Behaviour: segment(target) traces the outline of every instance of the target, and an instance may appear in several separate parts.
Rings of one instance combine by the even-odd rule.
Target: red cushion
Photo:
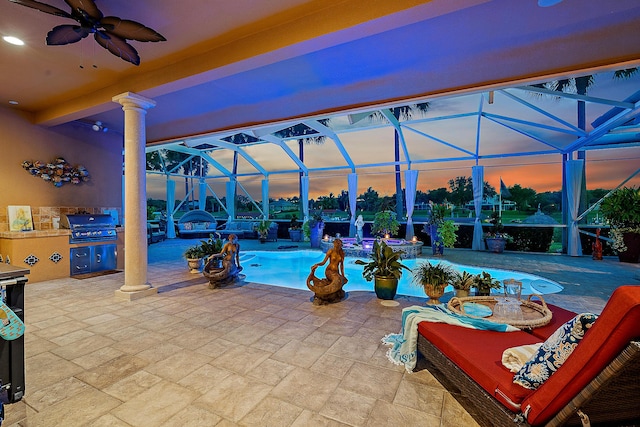
[[[499,332],[473,329],[447,324],[428,322],[420,322],[417,331],[433,344],[453,362],[478,383],[481,387],[507,407],[515,412],[519,412],[519,405],[532,391],[513,383],[513,373],[503,366],[501,360],[503,351],[507,348],[540,342],[540,340],[532,335],[522,331],[510,332]]]
[[[542,340],[546,340],[548,338],[561,326],[575,317],[578,313],[573,312],[551,304],[547,304],[547,307],[552,311],[552,319],[547,325],[537,328],[531,330],[530,333]],[[531,301],[538,303],[539,301],[535,300]]]
[[[552,375],[538,390],[527,397],[522,404],[523,412],[528,410],[527,421],[533,425],[545,423],[549,420],[559,411],[621,352],[628,344],[632,340],[640,338],[640,286],[621,286],[615,290],[602,312],[592,327],[588,330],[583,339],[559,370]]]

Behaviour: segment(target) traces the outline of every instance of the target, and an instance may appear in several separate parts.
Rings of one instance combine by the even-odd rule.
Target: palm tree
[[[302,123],[297,124],[279,131],[274,134],[277,137],[282,139],[289,138],[296,138],[298,143],[299,153],[299,158],[302,163],[304,163],[304,144],[323,144],[327,137],[318,133],[317,131]],[[299,177],[299,194],[302,195],[302,182],[303,172],[300,170]],[[324,126],[328,126],[331,120],[330,118],[317,120],[318,122]],[[300,205],[301,217],[302,217],[304,210]]]
[[[397,128],[394,130],[394,150],[395,172],[395,183],[396,191],[395,195],[396,205],[396,214],[397,218],[402,218],[404,215],[404,208],[400,166],[400,135]],[[390,110],[398,122],[401,118],[404,120],[410,120],[414,113],[424,114],[429,110],[430,106],[428,102],[420,103],[394,107]],[[371,120],[380,121],[385,120],[385,116],[379,112],[381,111],[377,111],[368,116]]]

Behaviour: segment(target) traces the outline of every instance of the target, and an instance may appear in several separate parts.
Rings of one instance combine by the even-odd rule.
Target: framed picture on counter
[[[30,206],[8,206],[9,230],[12,231],[33,231],[33,223],[31,211]]]

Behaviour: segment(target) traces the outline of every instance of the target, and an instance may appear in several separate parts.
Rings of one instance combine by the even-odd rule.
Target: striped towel
[[[542,343],[536,343],[538,344],[524,345],[505,349],[502,355],[502,364],[513,373],[518,372],[526,362],[527,362],[536,354]]]
[[[402,318],[402,331],[398,334],[389,334],[382,338],[382,342],[392,347],[386,353],[387,358],[396,365],[404,365],[407,372],[412,372],[416,365],[417,357],[418,322],[426,321],[451,324],[468,328],[489,330],[505,332],[516,331],[520,329],[506,324],[497,323],[481,319],[471,318],[455,313],[448,309],[443,305],[432,305],[430,306],[411,306],[403,309]]]

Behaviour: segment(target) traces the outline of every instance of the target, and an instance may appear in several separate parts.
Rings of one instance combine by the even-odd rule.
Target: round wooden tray
[[[484,305],[488,307],[493,311],[494,307],[498,301],[496,297],[490,296],[462,297],[453,297],[448,303],[448,308],[455,313],[469,317],[487,320],[498,323],[505,323],[521,329],[531,329],[543,326],[551,322],[552,314],[541,295],[533,294],[526,300],[520,300],[520,306],[523,315],[523,319],[509,319],[494,317],[493,315],[486,317],[481,317],[472,315],[465,313],[463,305],[466,301]],[[541,304],[530,301],[534,297],[540,300]]]

